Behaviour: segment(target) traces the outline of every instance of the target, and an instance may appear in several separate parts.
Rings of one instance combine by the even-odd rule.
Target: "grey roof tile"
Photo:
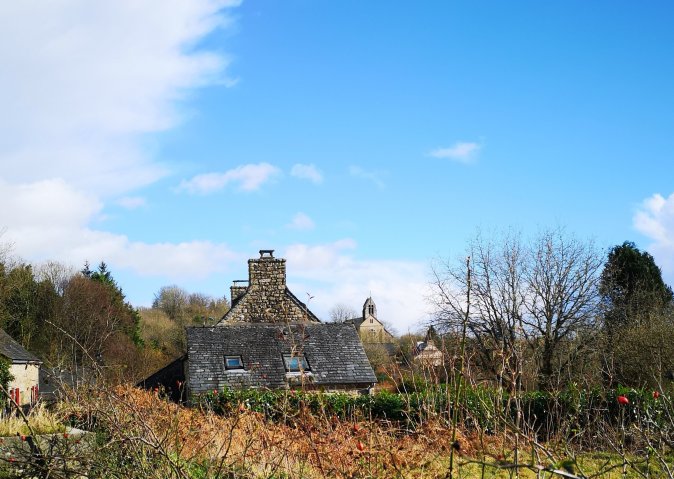
[[[356,385],[375,383],[376,379],[356,330],[349,324],[319,323],[236,323],[214,327],[187,327],[187,342],[188,348],[187,377],[193,392],[199,392],[204,378],[213,378],[212,383],[217,383],[218,387],[228,386],[233,387],[247,386],[254,387],[283,388],[287,383],[283,355],[293,352],[305,355],[309,364],[312,382],[315,386]],[[224,355],[241,355],[246,375],[232,375],[224,367]],[[235,385],[230,383],[233,377],[239,382]]]

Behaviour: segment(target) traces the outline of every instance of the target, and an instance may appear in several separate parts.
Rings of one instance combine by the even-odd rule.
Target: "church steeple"
[[[363,306],[363,313],[362,317],[363,317],[365,323],[371,323],[377,320],[377,311],[376,306],[374,302],[370,296],[365,302]]]

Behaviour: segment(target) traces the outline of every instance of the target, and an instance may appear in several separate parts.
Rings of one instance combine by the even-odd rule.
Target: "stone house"
[[[369,392],[377,381],[363,348],[360,338],[353,325],[322,323],[314,313],[286,287],[286,259],[273,257],[273,250],[260,250],[260,257],[248,260],[249,280],[236,280],[231,288],[231,308],[216,325],[208,327],[187,327],[187,353],[140,383],[147,388],[162,386],[177,396],[175,384],[183,384],[187,394],[199,394],[215,389],[244,387],[278,389],[298,387],[331,391]]]
[[[9,371],[13,378],[8,385],[8,393],[13,400],[20,406],[28,406],[33,404],[38,400],[39,394],[39,373],[42,362],[34,355],[25,349],[16,341],[3,330],[0,330],[0,355],[8,360],[10,364]]]

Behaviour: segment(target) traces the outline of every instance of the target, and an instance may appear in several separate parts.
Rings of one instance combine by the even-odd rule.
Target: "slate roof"
[[[41,363],[41,360],[24,348],[7,333],[3,330],[0,330],[0,355],[4,356],[13,362],[23,363],[32,362]]]
[[[185,395],[182,386],[185,381],[184,367],[186,359],[186,355],[182,355],[174,360],[166,366],[136,384],[139,387],[150,390],[157,388],[163,388],[165,393],[173,400],[177,402],[183,400]]]
[[[377,382],[357,332],[351,324],[319,323],[294,323],[290,324],[276,323],[237,323],[212,327],[187,327],[188,360],[187,365],[187,380],[192,394],[227,387],[245,387],[284,388],[293,377],[292,373],[286,373],[282,355],[290,353],[304,354],[310,369],[306,376],[312,387],[366,387]],[[241,356],[244,370],[225,370],[224,356]]]

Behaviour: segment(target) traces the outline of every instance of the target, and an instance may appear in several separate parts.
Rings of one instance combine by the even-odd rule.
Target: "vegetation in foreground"
[[[39,451],[21,440],[11,447],[1,446],[2,477],[244,478],[409,478],[603,477],[612,478],[671,477],[674,466],[669,420],[664,418],[671,410],[671,402],[662,395],[660,423],[647,426],[647,416],[635,417],[633,422],[607,422],[588,426],[586,433],[596,437],[595,445],[569,441],[569,430],[564,430],[547,441],[541,441],[525,422],[516,427],[516,419],[502,415],[489,429],[470,422],[470,410],[462,410],[462,426],[455,430],[450,417],[430,411],[412,421],[387,420],[362,407],[345,407],[339,415],[327,404],[347,404],[348,398],[339,401],[333,396],[296,392],[260,393],[257,399],[269,401],[265,409],[247,391],[248,399],[230,392],[213,392],[203,398],[200,407],[187,408],[168,401],[160,392],[143,391],[129,386],[82,391],[58,404],[54,412],[60,420],[91,431],[86,440],[74,440],[66,434],[55,435],[53,440],[41,443]]]

